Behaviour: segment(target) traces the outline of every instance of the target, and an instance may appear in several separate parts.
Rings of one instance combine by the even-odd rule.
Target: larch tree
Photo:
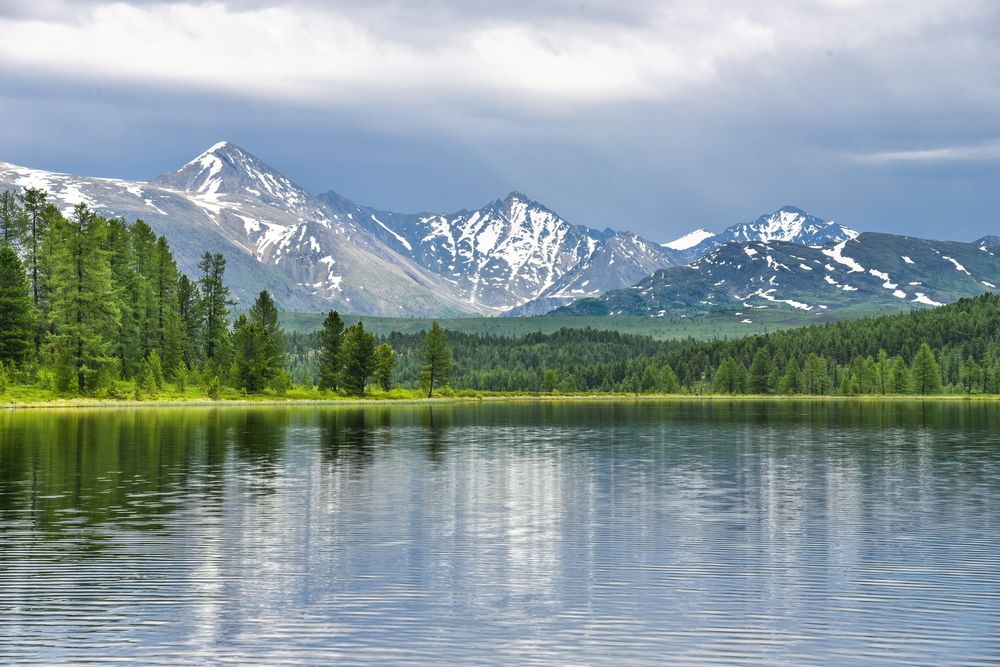
[[[426,388],[428,398],[432,397],[435,386],[445,386],[450,378],[452,362],[452,353],[448,343],[446,333],[437,321],[433,321],[431,328],[426,335],[422,361],[421,376],[422,385]]]
[[[375,347],[373,355],[373,371],[376,384],[384,391],[388,392],[392,388],[393,376],[394,371],[398,363],[397,355],[392,346],[387,343],[383,343]]]
[[[342,367],[341,351],[344,335],[345,325],[338,312],[332,309],[325,318],[320,334],[320,344],[318,356],[318,371],[319,389],[337,390],[340,385],[341,365]]]
[[[368,378],[374,370],[375,335],[365,330],[362,322],[358,322],[345,330],[341,351],[342,364],[340,381],[343,388],[352,394],[363,395]]]
[[[11,246],[0,246],[0,359],[9,368],[13,365],[22,363],[33,350],[33,308],[26,274],[17,254]]]
[[[916,394],[925,395],[938,394],[941,388],[941,370],[933,352],[928,344],[924,341],[921,345],[913,359],[910,372],[913,390]]]
[[[105,247],[108,230],[107,221],[97,216],[84,204],[77,204],[69,221],[61,218],[48,236],[52,240],[50,287],[52,293],[50,314],[53,333],[49,337],[49,348],[63,380],[61,389],[74,389],[81,394],[98,388],[102,372],[114,361],[110,343],[117,330],[118,309],[114,299],[109,297],[113,292],[110,253]]]

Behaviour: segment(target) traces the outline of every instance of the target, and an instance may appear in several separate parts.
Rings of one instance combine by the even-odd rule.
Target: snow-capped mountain
[[[765,214],[750,222],[733,225],[718,234],[699,229],[663,246],[677,252],[677,257],[680,263],[695,261],[725,243],[772,242],[778,241],[816,247],[834,244],[858,236],[857,232],[836,222],[821,219],[793,206],[785,206],[773,212]]]
[[[571,224],[541,204],[515,191],[474,211],[464,210],[449,214],[399,214],[362,207],[332,192],[321,196],[331,211],[354,216],[385,243],[451,283],[462,297],[472,304],[517,314],[539,313],[573,300],[630,284],[656,270],[673,264],[669,254],[654,244],[628,232],[600,231]]]
[[[170,241],[182,270],[195,277],[199,258],[205,251],[222,252],[227,258],[227,281],[238,300],[248,302],[262,289],[269,289],[284,309],[315,310],[336,307],[349,312],[406,315],[462,314],[479,311],[454,295],[450,285],[389,248],[349,218],[330,214],[321,202],[238,146],[222,141],[182,167],[146,182],[80,177],[41,171],[0,163],[0,186],[39,187],[49,192],[51,200],[65,211],[81,201],[102,214],[143,219]]]
[[[647,316],[687,316],[723,312],[736,313],[752,321],[752,312],[763,309],[787,309],[820,315],[837,311],[888,311],[927,306],[936,306],[987,291],[997,291],[1000,284],[1000,257],[984,245],[919,239],[889,234],[865,233],[825,247],[812,247],[783,241],[724,244],[689,266],[663,269],[627,289],[610,291],[596,299],[585,299],[553,312],[561,314],[623,314]]]
[[[556,305],[630,284],[671,262],[668,251],[629,233],[594,230],[571,224],[543,206],[515,192],[478,210],[444,214],[398,214],[365,207],[331,192],[317,198],[234,143],[220,142],[178,169],[144,182],[78,177],[0,163],[0,187],[39,187],[49,192],[51,200],[65,211],[81,201],[102,214],[143,219],[169,239],[183,271],[196,276],[198,259],[205,251],[222,252],[227,256],[227,275],[233,292],[242,302],[253,298],[260,289],[270,289],[283,309],[320,310],[335,307],[351,313],[394,315],[499,314],[517,306],[531,311],[537,299]]]

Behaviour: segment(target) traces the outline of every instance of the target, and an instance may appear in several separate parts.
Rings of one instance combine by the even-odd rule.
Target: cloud
[[[896,163],[922,163],[975,162],[1000,160],[1000,140],[985,142],[973,145],[963,145],[921,149],[888,151],[854,154],[847,156],[853,160],[859,162],[880,165],[886,165]]]
[[[935,73],[932,63],[908,72],[907,62],[919,65],[934,42],[933,31],[949,21],[996,18],[996,12],[980,0],[956,0],[944,9],[939,3],[892,0],[816,0],[804,3],[722,0],[709,6],[688,2],[610,2],[599,0],[488,3],[484,0],[408,2],[267,2],[246,0],[231,2],[122,2],[42,0],[0,15],[0,62],[53,77],[96,80],[106,83],[176,86],[307,105],[362,109],[376,103],[421,110],[450,104],[467,109],[512,110],[529,116],[571,112],[596,106],[671,102],[731,80],[735,71],[750,70],[776,78],[833,49],[864,55],[892,70],[885,84],[902,88],[920,76],[950,77],[960,85],[956,71]]]

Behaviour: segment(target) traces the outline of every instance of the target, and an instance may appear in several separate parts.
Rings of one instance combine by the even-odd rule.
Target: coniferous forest
[[[329,312],[319,332],[286,334],[280,327],[278,307],[266,290],[248,307],[235,304],[226,285],[224,256],[206,251],[195,277],[181,274],[167,240],[142,221],[103,218],[81,203],[64,216],[41,190],[28,188],[19,193],[0,192],[0,391],[17,387],[21,399],[73,396],[112,398],[283,396],[307,398],[366,395],[400,397],[473,392],[809,395],[1000,394],[1000,296],[988,294],[936,309],[814,326],[728,341],[656,340],[646,337],[594,329],[564,329],[552,334],[531,334],[517,338],[443,331],[436,323],[426,332],[377,337],[360,322],[347,327],[337,312]]]

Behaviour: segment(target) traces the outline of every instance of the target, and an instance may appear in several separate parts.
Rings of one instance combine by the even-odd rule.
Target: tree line
[[[168,383],[181,395],[191,387],[216,398],[228,391],[285,394],[294,388],[353,395],[403,388],[432,395],[438,389],[508,392],[579,392],[771,394],[1000,394],[1000,295],[987,294],[935,309],[806,327],[733,340],[655,340],[649,337],[603,330],[566,328],[552,334],[533,333],[518,337],[445,332],[436,322],[425,332],[376,336],[360,322],[347,327],[337,311],[328,312],[320,331],[307,334],[283,332],[274,298],[265,290],[245,311],[238,311],[225,281],[226,259],[219,253],[204,252],[193,280],[180,271],[167,240],[144,222],[102,217],[81,203],[64,216],[41,190],[28,188],[18,193],[0,191],[0,390],[13,383],[68,394],[125,398],[158,395]]]
[[[143,221],[101,217],[83,203],[64,216],[40,189],[28,188],[19,193],[0,191],[0,391],[10,384],[32,385],[62,394],[125,398],[155,396],[170,382],[175,392],[184,394],[190,387],[201,387],[207,395],[217,399],[229,387],[251,395],[266,391],[284,395],[293,385],[286,334],[279,325],[279,311],[269,292],[263,291],[245,312],[234,313],[234,302],[225,281],[225,256],[206,251],[198,264],[200,275],[194,280],[180,272],[168,242]],[[397,354],[389,343],[379,341],[359,323],[345,329],[338,313],[327,316],[318,356],[320,388],[355,395],[364,394],[371,378],[385,392],[393,388]],[[424,354],[428,395],[447,382],[451,355],[443,329],[434,322]]]

